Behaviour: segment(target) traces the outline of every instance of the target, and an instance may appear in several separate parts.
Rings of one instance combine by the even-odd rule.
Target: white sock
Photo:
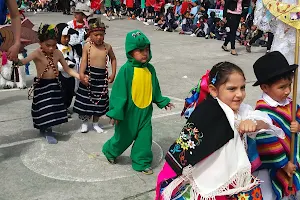
[[[93,127],[96,132],[99,133],[103,133],[104,132],[102,128],[99,128],[101,127],[97,124],[99,123],[93,123]]]
[[[86,122],[81,125],[81,131],[80,129],[81,133],[85,133],[88,132],[88,122],[87,124]]]

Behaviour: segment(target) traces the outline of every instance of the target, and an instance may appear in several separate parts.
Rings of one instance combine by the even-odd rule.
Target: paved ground
[[[169,33],[157,31],[151,26],[145,26],[141,23],[136,21],[123,20],[109,21],[104,20],[106,24],[110,26],[106,35],[106,41],[112,45],[117,57],[119,67],[125,62],[124,43],[126,32],[135,29],[140,29],[148,35],[152,43],[153,58],[152,62],[156,68],[163,94],[170,96],[176,107],[173,111],[158,110],[155,106],[153,118],[153,150],[155,157],[153,164],[156,173],[150,177],[133,171],[130,164],[130,151],[126,151],[118,160],[119,164],[114,166],[109,165],[101,153],[102,144],[114,133],[112,127],[108,125],[108,119],[101,119],[101,123],[105,126],[105,133],[99,134],[93,131],[86,134],[77,133],[80,124],[75,114],[69,123],[56,127],[55,130],[60,133],[58,145],[48,145],[39,135],[37,130],[33,129],[30,113],[31,101],[27,100],[27,90],[0,90],[0,200],[86,200],[112,200],[131,199],[146,200],[154,198],[154,192],[156,176],[160,169],[165,152],[177,136],[184,122],[179,114],[183,106],[183,101],[191,87],[195,85],[201,75],[219,61],[232,61],[241,67],[244,71],[248,80],[246,102],[253,105],[259,96],[259,90],[250,86],[255,80],[252,70],[252,66],[256,59],[264,53],[264,48],[253,48],[253,54],[248,54],[243,47],[238,46],[239,57],[233,56],[221,50],[221,42],[218,41],[179,35],[178,33]],[[34,22],[37,28],[41,22],[48,23],[68,22],[72,16],[64,16],[58,13],[40,13],[36,15],[28,14],[29,18]],[[31,84],[35,71],[31,65],[32,75],[28,76],[28,86]],[[30,51],[38,46],[33,45],[28,48]]]

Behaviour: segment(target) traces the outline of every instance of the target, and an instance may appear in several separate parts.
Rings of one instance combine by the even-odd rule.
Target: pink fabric
[[[157,180],[156,191],[156,195],[155,200],[160,200],[161,196],[160,195],[160,185],[162,181],[163,183],[163,181],[177,176],[173,169],[171,168],[167,162],[166,161],[163,167],[158,176]]]
[[[200,96],[198,100],[197,104],[199,104],[206,98],[209,93],[208,84],[209,86],[209,76],[210,70],[207,70],[206,74],[202,76],[200,86]]]
[[[7,56],[5,52],[2,52],[2,66],[7,64],[8,60],[7,61]]]
[[[227,12],[233,14],[240,15],[242,12],[242,0],[238,0],[237,5],[237,6],[236,10],[233,11],[228,9]]]
[[[160,189],[160,185],[163,181],[177,176],[173,169],[171,168],[167,162],[165,162],[163,167],[158,176],[157,180],[156,191],[156,195],[155,200],[161,200]],[[216,196],[216,200],[227,200],[229,199],[225,196]]]

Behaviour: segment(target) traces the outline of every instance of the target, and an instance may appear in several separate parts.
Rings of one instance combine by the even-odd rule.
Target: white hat
[[[75,10],[74,12],[77,13],[82,13],[88,17],[92,15],[93,15],[93,11],[88,5],[84,3],[79,3],[79,1],[76,5]]]

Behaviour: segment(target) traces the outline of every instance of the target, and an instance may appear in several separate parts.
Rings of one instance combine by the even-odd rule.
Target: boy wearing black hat
[[[273,122],[273,124],[282,129],[285,134],[285,139],[281,139],[264,133],[257,135],[256,139],[257,147],[262,163],[260,169],[268,169],[269,175],[271,180],[272,188],[268,187],[270,191],[264,191],[262,186],[262,192],[269,195],[274,194],[276,199],[281,199],[285,196],[289,195],[288,185],[289,183],[289,178],[293,176],[293,188],[294,192],[300,191],[300,173],[299,169],[300,157],[300,138],[297,133],[295,136],[295,150],[294,163],[289,161],[291,133],[296,133],[300,131],[299,120],[300,122],[300,111],[298,106],[296,114],[296,121],[292,121],[292,100],[288,97],[291,91],[294,71],[297,69],[298,65],[289,65],[285,57],[280,52],[276,51],[263,56],[256,61],[253,67],[257,80],[252,86],[257,86],[259,85],[263,92],[261,99],[257,101],[255,109],[267,112]]]

